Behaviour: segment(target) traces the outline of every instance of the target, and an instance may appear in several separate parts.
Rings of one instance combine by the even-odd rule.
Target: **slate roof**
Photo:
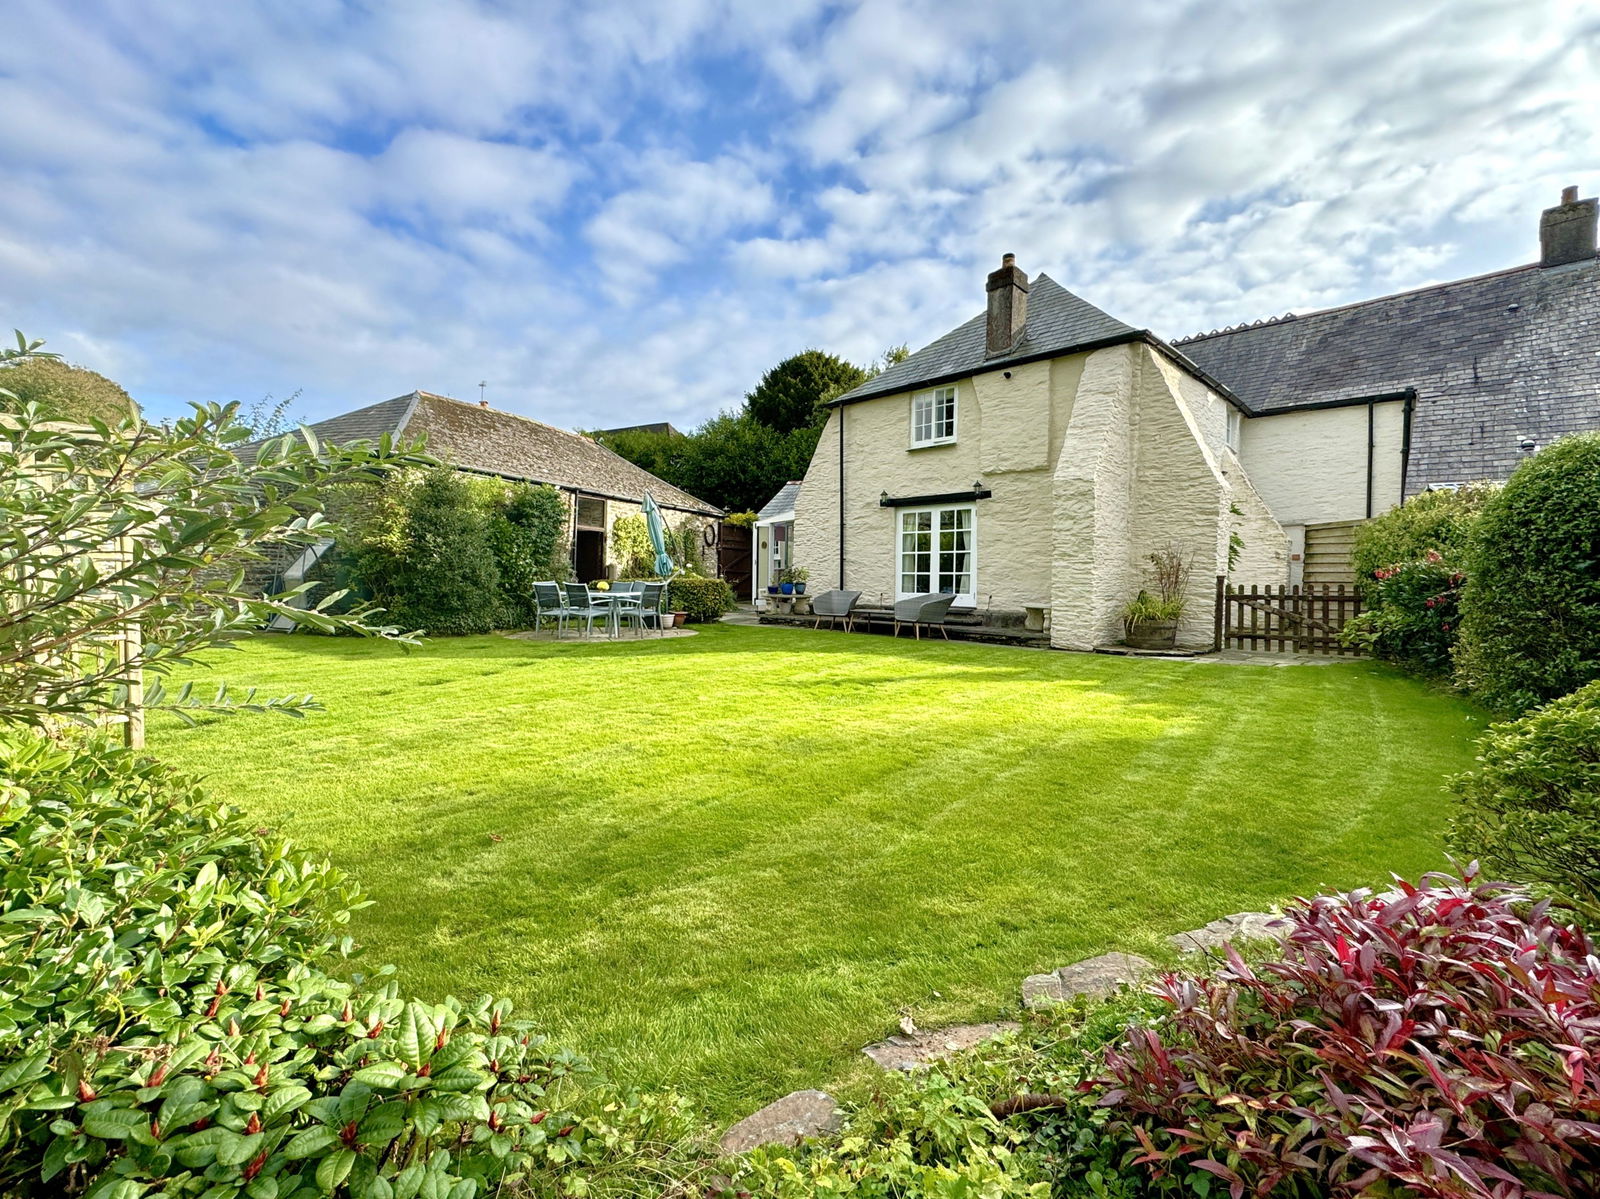
[[[638,502],[647,488],[660,506],[718,517],[722,511],[662,480],[583,435],[558,428],[521,416],[421,390],[310,425],[320,440],[333,444],[375,439],[386,432],[409,439],[424,436],[426,452],[456,467]]]
[[[801,487],[801,481],[788,481],[757,514],[757,520],[762,521],[793,512]]]
[[[1177,350],[1227,385],[1256,415],[1415,388],[1417,395],[1407,487],[1409,495],[1432,486],[1506,477],[1526,453],[1521,444],[1526,438],[1541,446],[1567,433],[1600,428],[1600,258],[1556,267],[1526,266],[1335,308],[1176,341]]]
[[[1053,357],[1092,345],[1139,338],[1144,333],[1115,318],[1057,284],[1042,272],[1031,282],[1023,336],[1009,354],[986,358],[986,311],[978,315],[878,375],[833,400],[831,404],[844,404],[962,377],[1013,363]]]

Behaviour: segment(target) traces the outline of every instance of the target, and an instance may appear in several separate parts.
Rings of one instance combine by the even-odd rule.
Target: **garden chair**
[[[613,613],[612,609],[594,599],[588,586],[582,583],[570,582],[564,585],[568,601],[568,616],[575,620],[582,619],[585,623],[585,637],[592,637],[593,623],[597,617],[609,628],[613,622]]]
[[[947,615],[956,598],[953,594],[923,594],[899,601],[894,606],[893,618],[894,622],[893,635],[897,636],[901,624],[908,624],[913,628],[916,638],[920,641],[920,628],[925,625],[931,628],[937,627],[947,641],[948,634],[944,626]]]
[[[821,593],[812,599],[812,613],[815,617],[814,628],[818,628],[823,617],[829,619],[831,628],[835,626],[840,619],[844,620],[847,632],[853,630],[854,608],[862,593],[858,591],[850,591],[835,589]]]
[[[641,638],[653,619],[658,630],[661,626],[660,609],[661,593],[664,589],[663,585],[656,583],[642,583],[638,592],[639,600],[637,604],[629,604],[620,608],[618,614],[619,620],[628,622],[637,626]]]
[[[540,628],[544,619],[551,618],[555,619],[558,639],[563,631],[566,618],[572,614],[572,607],[564,600],[560,585],[553,581],[548,582],[537,582],[533,583],[536,615],[535,629]]]

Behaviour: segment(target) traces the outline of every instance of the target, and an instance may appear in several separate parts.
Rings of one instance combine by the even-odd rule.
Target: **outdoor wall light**
[[[880,491],[880,505],[886,505],[889,498],[889,493],[885,490]]]

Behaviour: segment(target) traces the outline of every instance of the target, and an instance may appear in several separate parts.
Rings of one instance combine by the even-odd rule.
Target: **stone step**
[[[864,1048],[862,1052],[885,1070],[910,1071],[924,1067],[1005,1033],[1017,1030],[1021,1026],[1014,1022],[993,1022],[949,1027],[936,1030],[915,1030],[907,1034],[898,1034]]]
[[[746,1117],[727,1130],[719,1144],[724,1155],[743,1153],[762,1145],[771,1144],[794,1146],[806,1139],[837,1131],[842,1125],[842,1116],[837,1103],[831,1095],[817,1090],[801,1090],[789,1094]]]
[[[1132,983],[1155,970],[1154,964],[1139,956],[1118,952],[1112,952],[1071,964],[1046,973],[1029,976],[1022,982],[1022,1001],[1025,1008],[1034,1009],[1068,1001],[1080,995],[1095,998],[1109,997],[1121,987]]]
[[[1181,953],[1192,954],[1219,950],[1227,943],[1239,944],[1252,941],[1279,939],[1287,927],[1280,916],[1263,912],[1241,912],[1219,918],[1200,928],[1178,933],[1169,938],[1171,942]]]

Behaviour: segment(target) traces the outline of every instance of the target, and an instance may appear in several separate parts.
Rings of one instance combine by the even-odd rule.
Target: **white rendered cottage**
[[[1120,322],[1041,275],[1030,282],[1009,256],[988,279],[988,310],[835,401],[795,508],[795,560],[811,570],[813,591],[835,585],[890,600],[928,592],[955,592],[958,606],[997,612],[1048,607],[1054,646],[1083,649],[1121,638],[1121,607],[1141,589],[1146,555],[1170,544],[1190,558],[1202,591],[1185,616],[1180,642],[1209,641],[1212,615],[1204,587],[1227,567],[1231,532],[1244,537],[1245,566],[1258,578],[1285,571],[1289,540],[1248,482],[1235,450],[1243,410],[1226,392],[1153,335]]]
[[[1600,260],[1596,256],[1597,203],[1569,189],[1540,219],[1541,259],[1526,266],[1317,313],[1280,318],[1172,344],[1116,319],[1041,275],[1030,281],[1009,256],[987,279],[987,310],[835,401],[794,506],[793,561],[809,569],[813,593],[834,586],[860,591],[867,604],[931,592],[954,592],[958,607],[996,614],[1049,608],[1053,646],[1082,649],[1120,639],[1122,606],[1143,586],[1146,556],[1172,545],[1194,564],[1194,581],[1179,643],[1210,643],[1213,614],[1207,586],[1221,574],[1254,585],[1347,580],[1350,528],[1426,487],[1505,477],[1521,457],[1562,433],[1600,427]],[[1230,567],[1230,539],[1242,541]]]

